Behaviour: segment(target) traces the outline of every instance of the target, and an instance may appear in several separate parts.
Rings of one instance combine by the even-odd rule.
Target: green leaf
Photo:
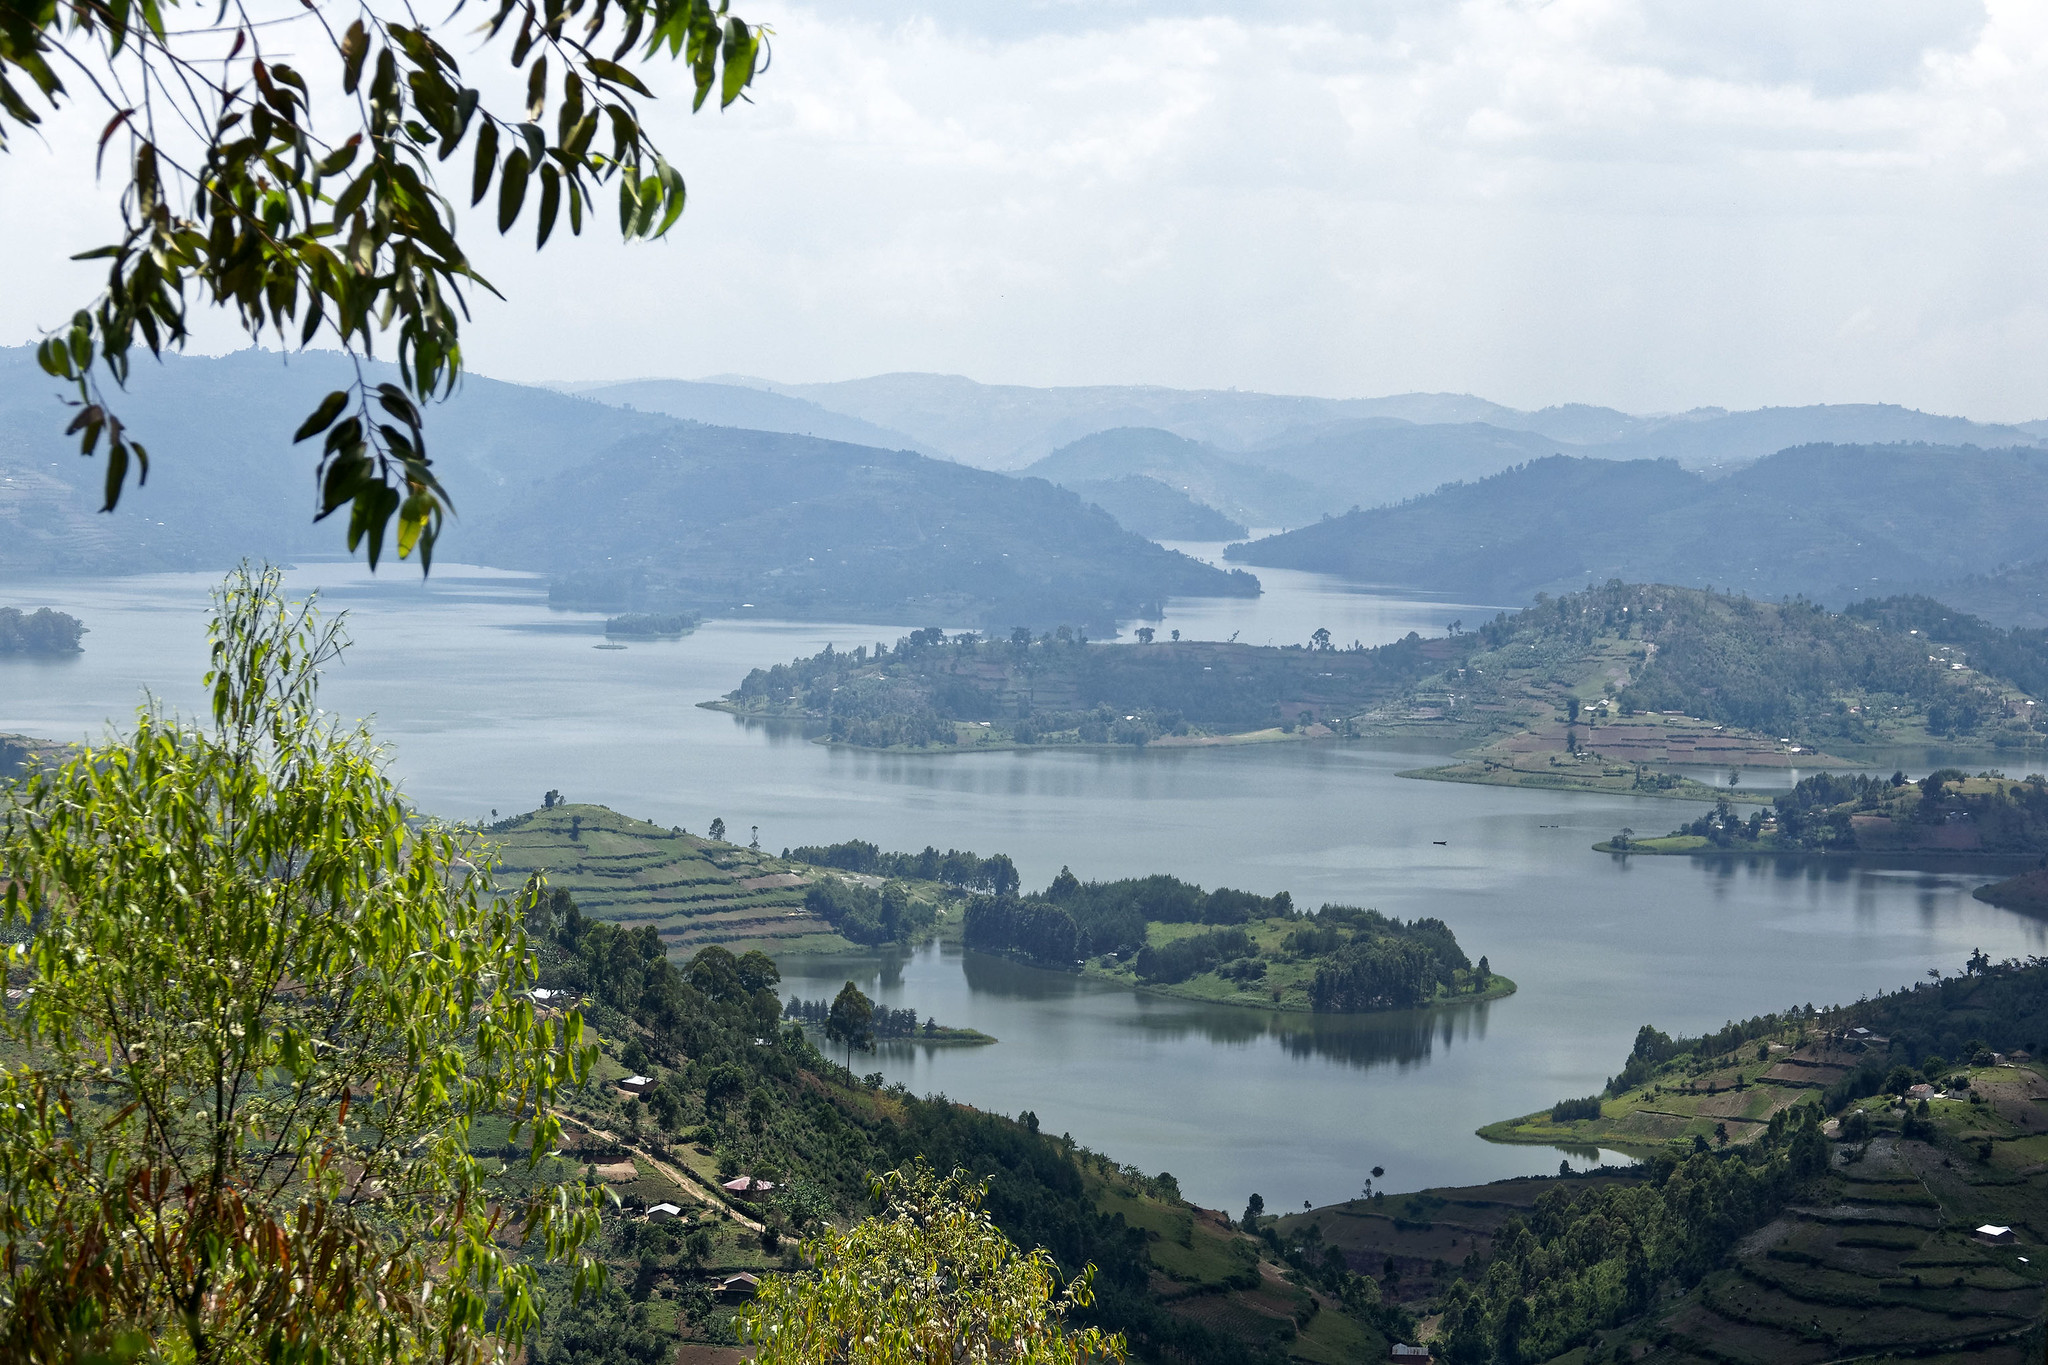
[[[479,204],[487,191],[495,168],[498,142],[498,127],[487,118],[479,130],[476,146],[472,193],[472,205]]]
[[[550,235],[560,207],[561,195],[561,175],[552,164],[543,164],[540,173],[542,191],[539,209],[539,218],[536,248],[544,247]]]
[[[526,117],[528,121],[538,120],[544,111],[546,99],[547,58],[543,55],[534,62],[529,73]]]
[[[602,81],[607,83],[621,86],[643,96],[653,98],[652,93],[634,73],[617,63],[599,58],[590,58],[585,63],[585,68]]]
[[[498,223],[501,233],[506,232],[516,219],[522,206],[529,169],[529,162],[524,149],[516,149],[506,158],[500,180]]]
[[[344,90],[352,95],[357,89],[363,64],[368,50],[368,37],[363,21],[359,18],[350,25],[343,37],[341,47],[344,63]]]
[[[349,396],[347,391],[331,391],[300,426],[295,433],[293,439],[294,444],[299,443],[324,430],[333,422],[347,404]]]

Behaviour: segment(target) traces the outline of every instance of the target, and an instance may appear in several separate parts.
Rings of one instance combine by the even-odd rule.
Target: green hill
[[[572,895],[586,915],[631,926],[652,926],[671,950],[690,951],[709,943],[785,951],[851,947],[827,922],[805,910],[805,889],[814,876],[809,869],[735,845],[716,842],[624,816],[599,805],[567,803],[514,817],[491,828],[483,837],[498,859],[497,882],[510,890],[534,873],[545,871],[550,885]]]
[[[1070,482],[1062,485],[1110,513],[1127,529],[1154,540],[1219,541],[1242,538],[1247,532],[1241,524],[1178,488],[1144,475],[1127,475],[1110,480]]]
[[[1235,563],[1344,574],[1358,580],[1461,594],[1468,600],[1519,602],[1609,579],[1721,587],[1773,598],[1799,594],[1839,601],[1851,584],[1939,582],[2048,556],[2048,525],[2033,513],[2048,495],[2048,450],[1919,445],[1812,445],[1789,448],[1711,480],[1669,461],[1553,456],[1392,506],[1354,512],[1230,550]]]

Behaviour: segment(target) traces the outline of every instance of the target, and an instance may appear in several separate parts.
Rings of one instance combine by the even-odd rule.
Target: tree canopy
[[[1068,1329],[1066,1316],[1093,1303],[1091,1265],[1062,1287],[1052,1257],[1044,1248],[1021,1253],[981,1208],[989,1186],[958,1170],[943,1179],[921,1161],[875,1179],[872,1193],[880,1212],[845,1231],[829,1229],[802,1247],[814,1273],[769,1277],[742,1319],[742,1331],[759,1346],[759,1365],[836,1362],[852,1365],[948,1365],[961,1361],[1053,1365],[1125,1359],[1124,1340],[1097,1328]]]
[[[462,373],[460,334],[469,289],[499,291],[472,266],[457,237],[456,204],[439,186],[437,167],[467,149],[471,205],[496,192],[491,212],[501,234],[522,220],[531,191],[536,248],[546,244],[564,214],[574,235],[611,191],[626,240],[662,237],[685,210],[685,183],[645,129],[639,102],[654,97],[635,69],[664,54],[689,65],[697,109],[715,94],[721,108],[739,100],[767,59],[766,31],[729,14],[724,0],[489,0],[473,13],[486,46],[509,35],[509,65],[523,84],[524,100],[502,105],[466,78],[446,43],[462,2],[438,32],[406,6],[369,1],[342,8],[312,0],[278,15],[160,0],[0,0],[0,145],[59,110],[104,120],[95,168],[123,179],[115,239],[73,257],[107,261],[106,289],[39,346],[42,368],[75,386],[73,433],[87,457],[105,450],[104,511],[148,475],[148,448],[122,423],[102,382],[125,385],[133,351],[183,347],[194,302],[228,308],[250,339],[304,347],[323,338],[362,358],[393,329],[399,382],[374,382],[359,369],[354,384],[326,395],[293,434],[294,442],[319,438],[317,518],[349,508],[347,542],[376,565],[394,519],[399,556],[418,550],[424,568],[451,500],[426,455],[420,404],[451,391]],[[173,29],[173,11],[193,19]]]
[[[578,1183],[521,1182],[559,1139],[552,1103],[591,1066],[580,1014],[542,1021],[527,990],[536,980],[521,907],[493,895],[447,834],[413,829],[367,731],[340,729],[316,710],[318,671],[344,644],[336,626],[282,601],[276,574],[240,572],[222,590],[213,629],[210,727],[144,708],[132,734],[86,750],[61,767],[36,766],[13,786],[0,829],[10,1002],[0,1020],[8,1046],[0,1075],[0,1354],[17,1361],[123,1360],[151,1350],[191,1362],[485,1360],[531,1333],[541,1314],[538,1262],[566,1259],[577,1294],[597,1283],[598,1195]],[[470,1151],[472,1121],[502,1116],[528,1155],[512,1169]]]

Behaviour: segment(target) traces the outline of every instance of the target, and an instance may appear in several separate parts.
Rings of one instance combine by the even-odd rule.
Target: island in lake
[[[78,619],[67,614],[46,607],[27,612],[14,608],[0,608],[0,654],[67,654],[79,652],[81,637],[88,630]]]
[[[1084,883],[1064,869],[1042,893],[985,895],[969,903],[961,931],[964,946],[1161,994],[1210,1002],[1268,1009],[1345,1013],[1400,1009],[1499,998],[1515,991],[1514,982],[1493,972],[1485,956],[1471,963],[1448,926],[1433,917],[1404,922],[1369,909],[1327,904],[1311,915],[1297,912],[1287,892],[1268,897],[1225,888],[1210,891],[1167,875]]]
[[[997,1042],[997,1038],[971,1028],[942,1026],[929,1016],[920,1023],[916,1009],[880,1006],[873,1008],[870,1024],[874,1039],[883,1042],[901,1041],[932,1045],[985,1045]],[[784,1018],[809,1027],[824,1028],[830,1015],[832,1003],[824,999],[808,1000],[792,995],[784,1008]]]

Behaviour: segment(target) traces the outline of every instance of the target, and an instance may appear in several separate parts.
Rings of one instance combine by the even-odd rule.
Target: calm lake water
[[[545,789],[699,832],[717,815],[741,838],[755,824],[766,847],[864,837],[888,847],[951,846],[1011,854],[1032,886],[1068,865],[1085,878],[1169,871],[1198,881],[1441,918],[1522,989],[1507,1001],[1428,1015],[1330,1019],[1201,1006],[1137,995],[932,945],[904,959],[786,960],[786,990],[817,997],[854,978],[880,1000],[998,1036],[993,1048],[887,1051],[855,1065],[998,1112],[1036,1111],[1045,1127],[1148,1170],[1171,1170],[1192,1199],[1237,1211],[1255,1189],[1275,1208],[1351,1197],[1375,1164],[1392,1190],[1557,1169],[1556,1150],[1494,1146],[1472,1136],[1479,1124],[1596,1091],[1619,1066],[1640,1023],[1686,1032],[1795,1003],[1846,1001],[1960,965],[1976,946],[1997,957],[2046,952],[2044,926],[1971,899],[1988,872],[1832,863],[1605,858],[1588,847],[1623,826],[1660,832],[1698,814],[1690,803],[1503,790],[1398,779],[1398,771],[1442,760],[1429,751],[1328,743],[1129,753],[1038,752],[957,757],[844,753],[697,707],[761,664],[898,636],[904,627],[719,620],[685,639],[600,651],[596,617],[548,612],[540,585],[524,577],[445,564],[425,585],[404,568],[372,578],[353,565],[308,565],[288,577],[350,611],[355,645],[322,694],[341,715],[372,715],[408,794],[426,809],[465,820],[534,807]],[[91,627],[81,656],[0,662],[0,730],[77,739],[124,720],[145,688],[188,713],[199,710],[208,574],[0,585],[0,606],[59,606]],[[1265,572],[1262,600],[1176,603],[1162,626],[1190,636],[1291,644],[1322,624],[1339,640],[1373,643],[1491,617],[1490,607],[1391,596],[1309,575]],[[1778,786],[1784,775],[1752,774],[1745,785]]]

